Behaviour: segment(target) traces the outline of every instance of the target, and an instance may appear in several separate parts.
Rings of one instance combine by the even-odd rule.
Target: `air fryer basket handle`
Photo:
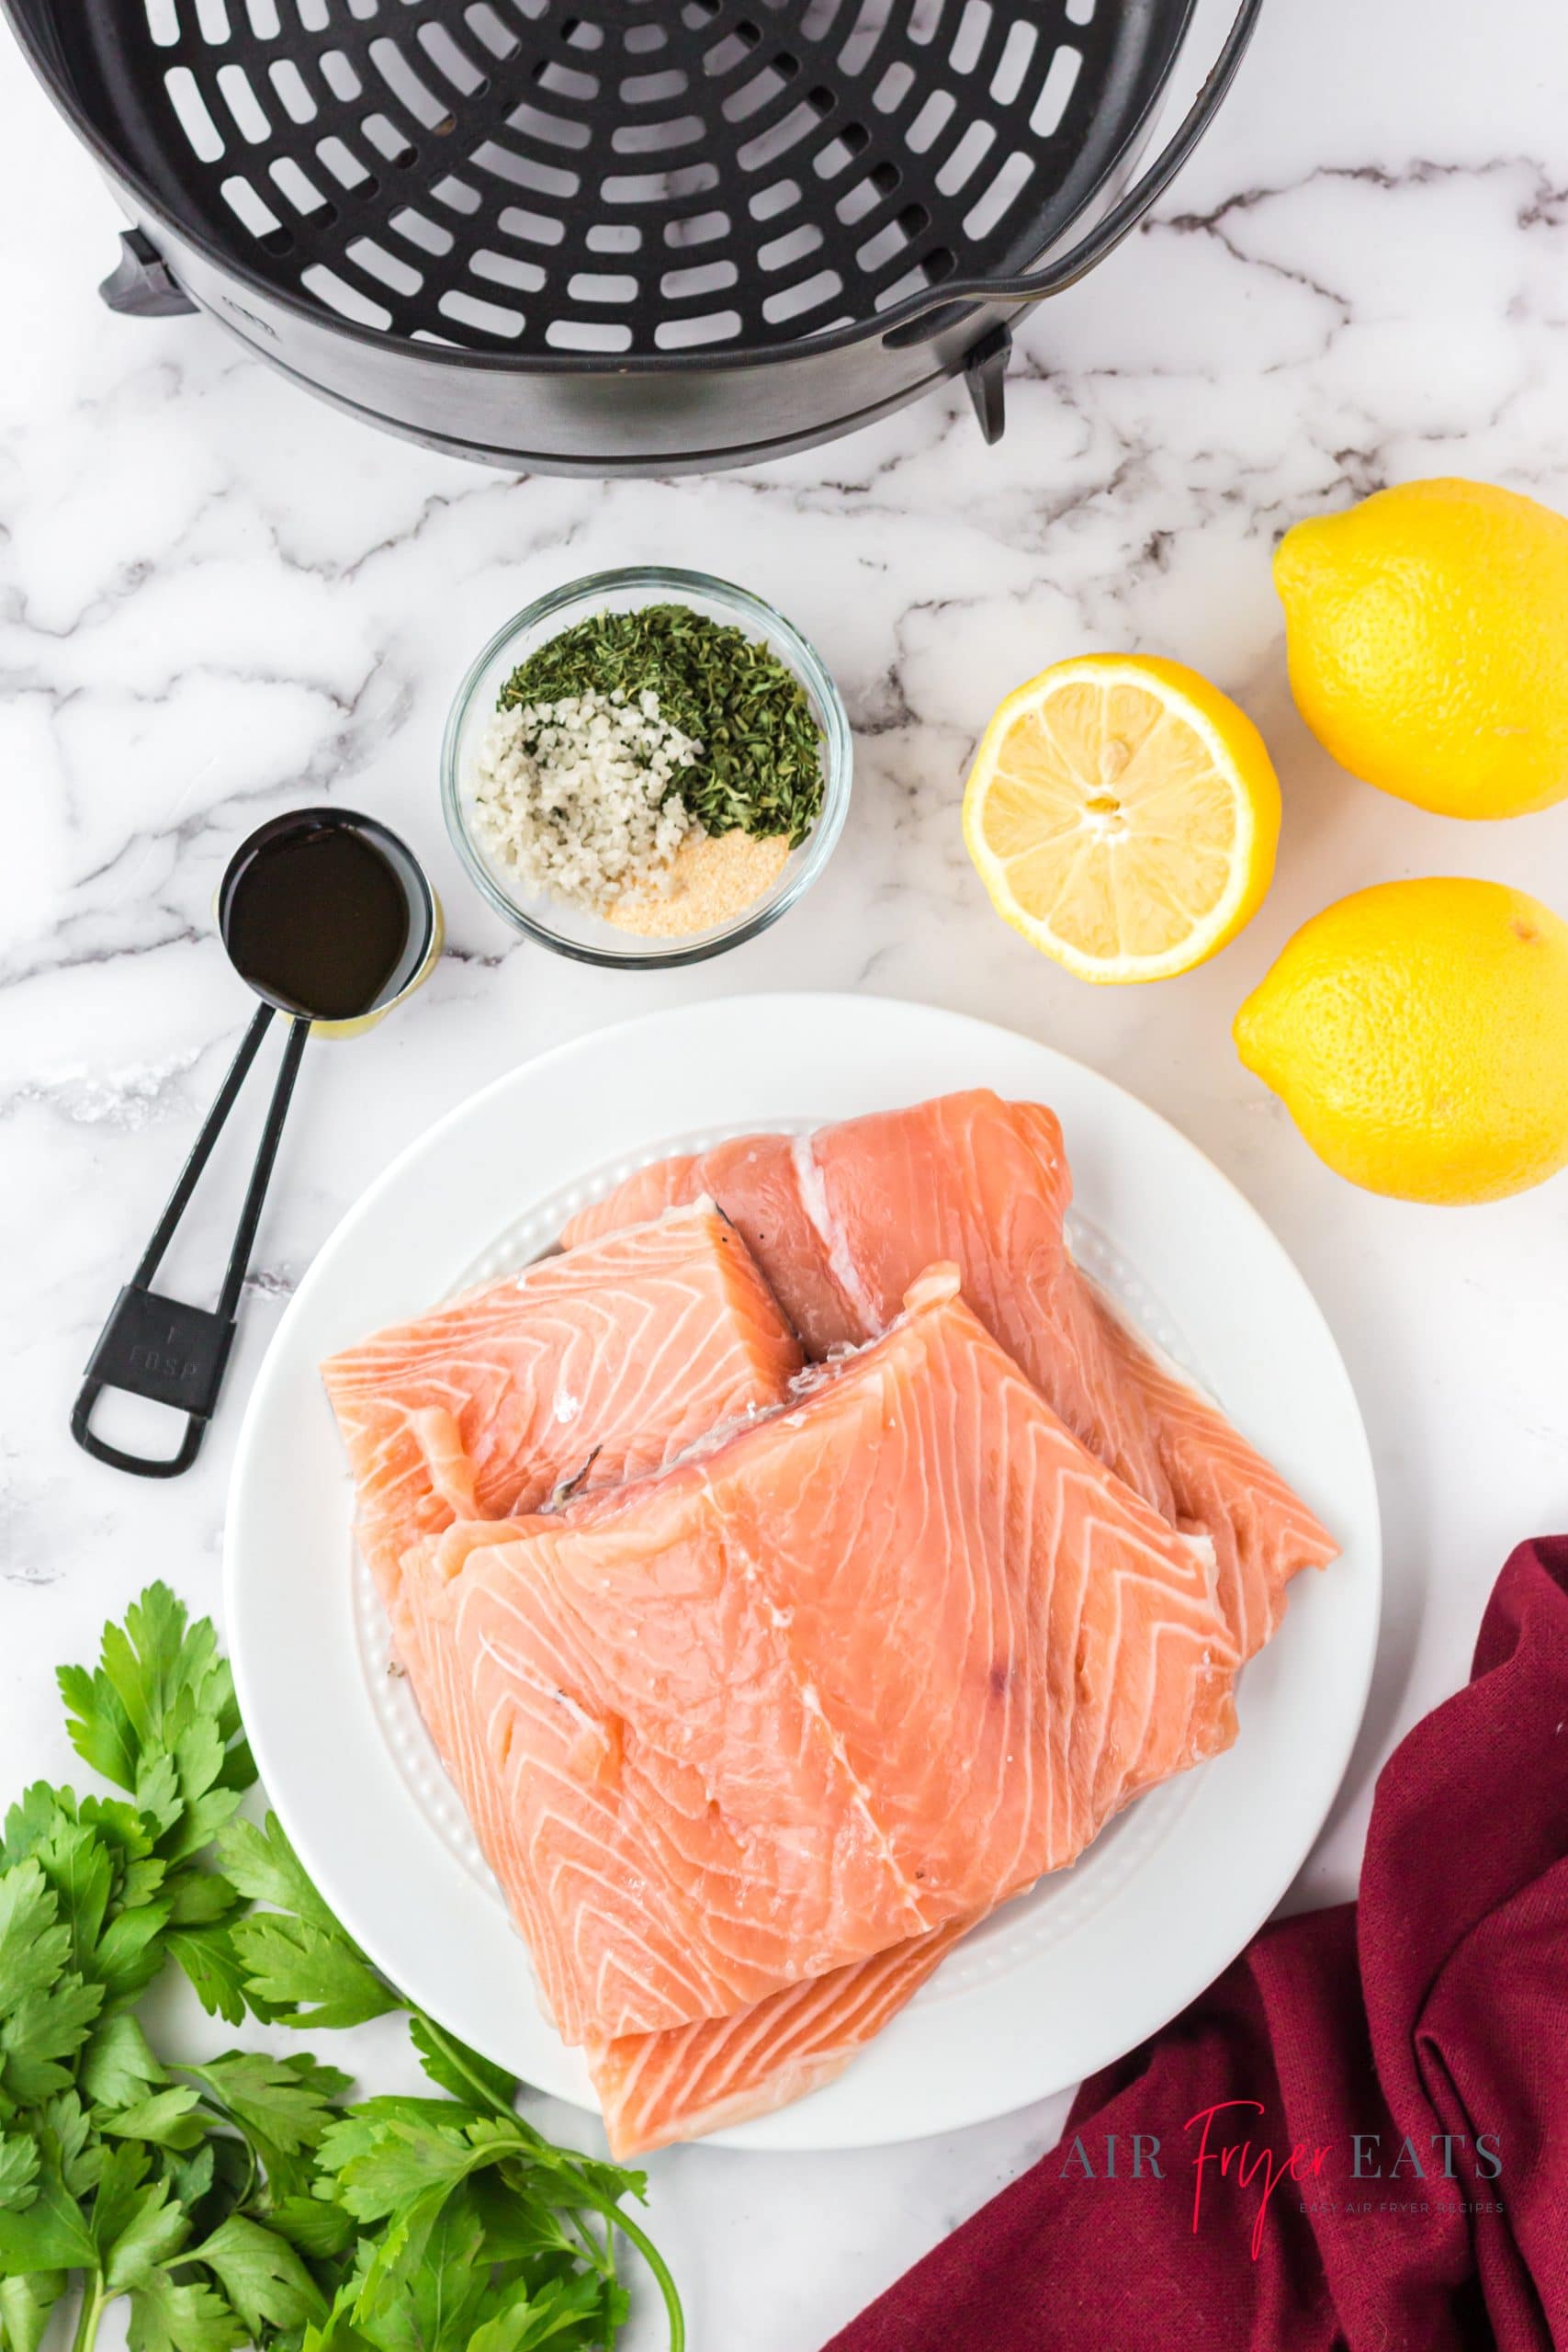
[[[120,232],[120,261],[99,287],[100,296],[108,308],[127,316],[149,318],[194,313],[197,307],[175,278],[144,230],[134,228]]]
[[[936,311],[948,311],[954,304],[971,301],[1029,303],[1057,293],[1080,280],[1127,236],[1183,168],[1233,82],[1259,16],[1264,0],[1241,0],[1217,60],[1179,127],[1150,165],[1093,229],[1069,250],[1035,269],[1014,276],[948,280],[887,312],[885,339],[896,345],[909,340],[908,327]]]

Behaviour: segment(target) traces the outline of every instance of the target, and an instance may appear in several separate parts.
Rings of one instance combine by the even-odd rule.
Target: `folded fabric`
[[[1469,1686],[1417,1724],[1379,1779],[1358,1905],[1338,1906],[1268,1927],[1215,1985],[1160,2035],[1082,2086],[1059,2147],[946,2241],[837,2337],[829,2352],[1551,2352],[1568,2344],[1568,1536],[1522,1544],[1507,1561],[1486,1610]]]

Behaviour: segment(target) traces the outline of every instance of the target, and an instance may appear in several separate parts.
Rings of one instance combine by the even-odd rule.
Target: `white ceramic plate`
[[[530,1062],[467,1102],[410,1148],[345,1217],[299,1287],[262,1367],[241,1437],[225,1535],[228,1621],[242,1706],[267,1791],[309,1870],[345,1923],[387,1973],[450,2029],[537,2087],[592,2108],[587,2072],[537,2010],[527,1959],[400,1679],[388,1676],[386,1631],[350,1540],[351,1488],[316,1367],[325,1355],[549,1246],[566,1216],[649,1159],[749,1128],[814,1125],[976,1084],[1051,1103],[1062,1119],[1076,1181],[1075,1244],[1083,1261],[1222,1403],[1343,1541],[1344,1556],[1323,1575],[1298,1577],[1283,1630],[1242,1677],[1239,1740],[1228,1753],[1137,1802],[1080,1860],[980,1928],[842,2078],[794,2107],[719,2136],[730,2145],[798,2150],[863,2146],[945,2131],[1002,2113],[1072,2083],[1148,2036],[1214,1978],[1269,1915],[1310,1850],[1350,1754],[1369,1682],[1379,1620],[1380,1537],[1374,1479],[1355,1396],[1329,1331],[1299,1274],[1247,1201],[1179,1132],[1102,1077],[1021,1035],[928,1007],[873,999],[801,993],[696,1005],[597,1034]]]

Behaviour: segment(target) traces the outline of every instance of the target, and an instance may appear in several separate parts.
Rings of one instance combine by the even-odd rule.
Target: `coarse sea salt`
[[[657,694],[648,690],[636,699],[592,690],[552,704],[529,704],[496,712],[479,742],[475,762],[473,831],[498,866],[525,889],[603,912],[627,896],[668,891],[675,854],[684,842],[705,834],[676,788],[679,775],[694,764],[703,747],[660,717]]]

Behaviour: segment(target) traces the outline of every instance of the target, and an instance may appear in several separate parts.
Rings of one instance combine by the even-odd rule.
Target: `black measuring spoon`
[[[418,862],[398,837],[374,819],[339,808],[317,808],[274,818],[240,844],[225,873],[215,900],[219,933],[233,967],[262,1000],[135,1272],[118,1296],[90,1358],[70,1419],[73,1436],[95,1458],[133,1475],[165,1477],[180,1474],[194,1462],[217,1401],[259,1218],[306,1041],[311,1033],[344,1037],[368,1028],[426,978],[440,954],[442,925],[438,902]],[[209,1310],[161,1295],[151,1285],[276,1012],[288,1019],[288,1032],[217,1306]],[[178,1450],[167,1457],[132,1454],[93,1433],[90,1419],[105,1387],[127,1392],[184,1412],[186,1425]]]

